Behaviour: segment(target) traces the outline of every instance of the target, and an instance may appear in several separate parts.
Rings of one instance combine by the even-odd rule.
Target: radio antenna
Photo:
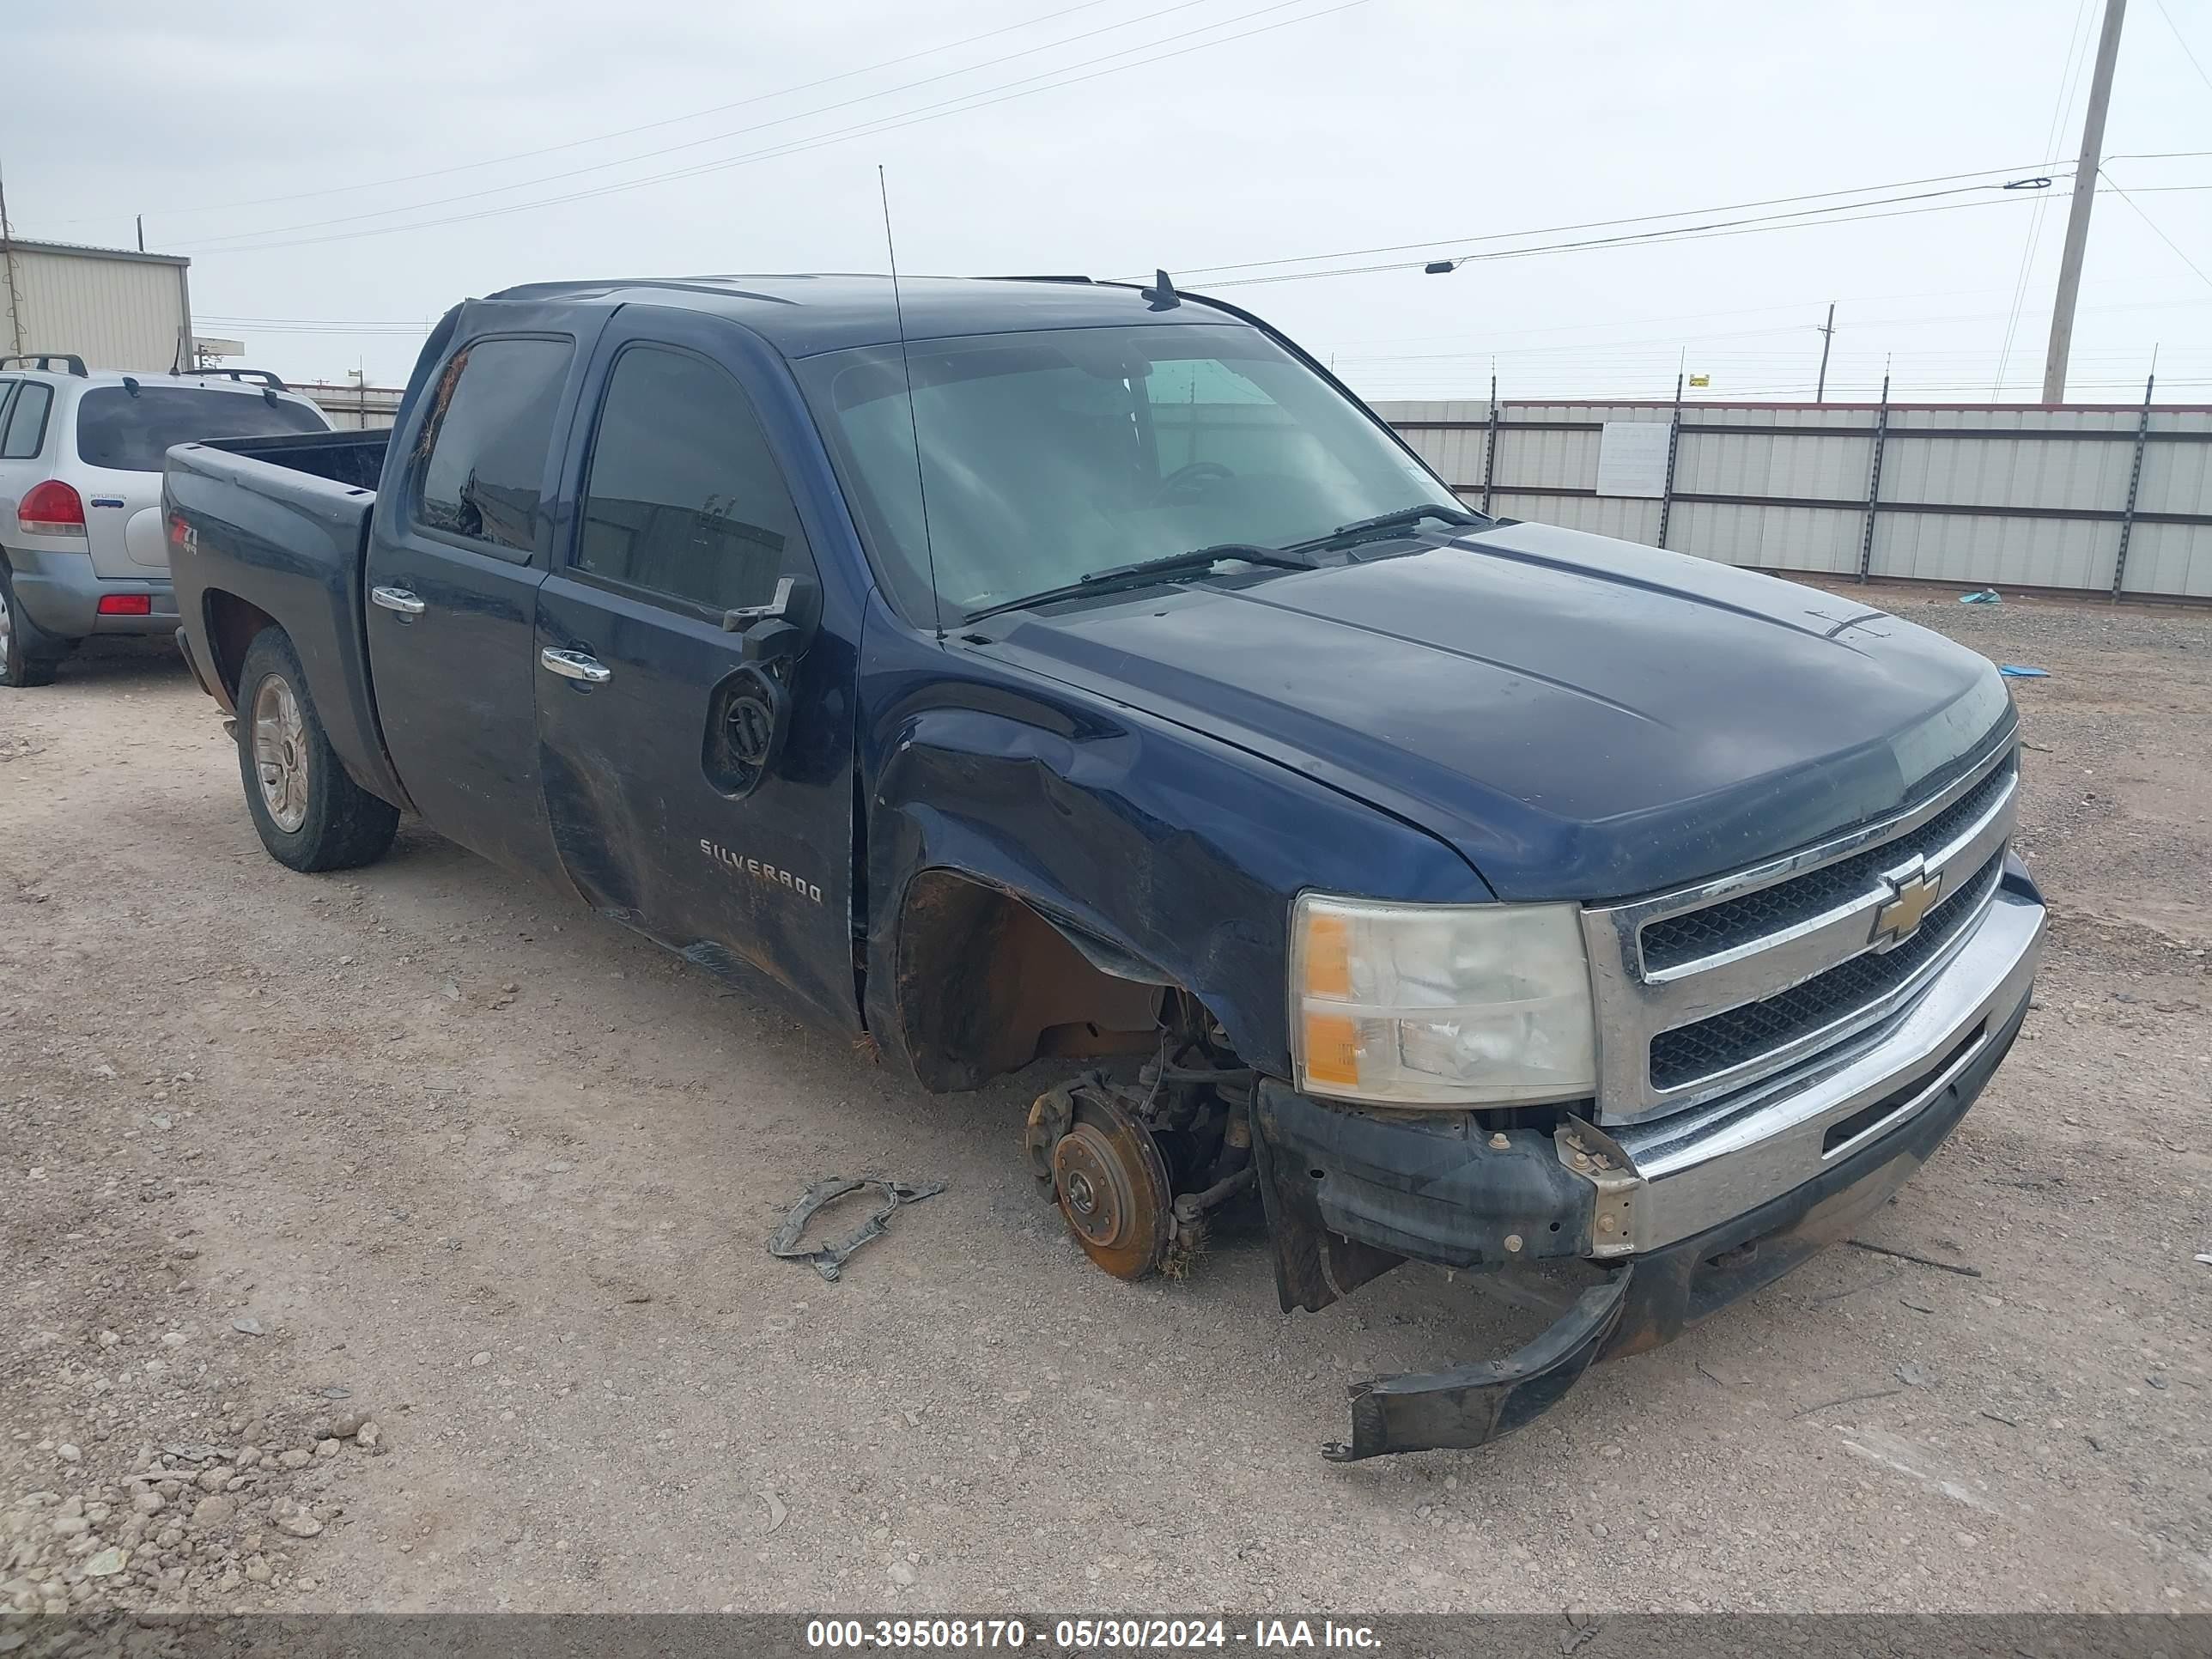
[[[906,400],[914,443],[918,499],[932,596],[933,617],[937,641],[941,646],[945,638],[941,599],[937,582],[927,507],[926,485],[900,285],[884,168],[878,163],[878,179]]]

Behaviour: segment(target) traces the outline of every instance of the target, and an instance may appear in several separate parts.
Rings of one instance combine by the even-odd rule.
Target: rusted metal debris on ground
[[[886,1233],[889,1218],[899,1208],[944,1192],[945,1182],[911,1182],[871,1177],[829,1177],[811,1185],[767,1242],[770,1253],[781,1258],[811,1262],[826,1281],[836,1281],[846,1261],[860,1249]],[[811,1219],[825,1206],[850,1194],[872,1187],[884,1194],[884,1204],[865,1218],[853,1232],[842,1239],[802,1249],[798,1243]]]

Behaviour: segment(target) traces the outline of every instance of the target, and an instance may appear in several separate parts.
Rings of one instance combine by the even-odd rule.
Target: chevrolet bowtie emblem
[[[1892,879],[1893,896],[1876,914],[1870,943],[1894,945],[1913,934],[1941,894],[1944,882],[1941,872],[1932,878],[1917,869],[1904,877]]]

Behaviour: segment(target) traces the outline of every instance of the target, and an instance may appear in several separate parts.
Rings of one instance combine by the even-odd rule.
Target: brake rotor
[[[1115,1277],[1135,1280],[1158,1269],[1164,1257],[1172,1233],[1171,1195],[1165,1164],[1149,1131],[1109,1097],[1088,1088],[1075,1091],[1073,1124],[1052,1146],[1051,1160],[1055,1200],[1079,1245],[1095,1263]]]

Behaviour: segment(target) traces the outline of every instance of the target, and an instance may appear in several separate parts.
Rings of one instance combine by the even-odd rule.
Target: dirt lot
[[[2053,897],[2053,947],[2024,1042],[1954,1141],[1862,1237],[1976,1270],[1977,1277],[1839,1249],[1668,1349],[1602,1368],[1540,1424],[1486,1451],[1328,1466],[1349,1376],[1480,1356],[1527,1322],[1426,1270],[1404,1269],[1322,1316],[1280,1316],[1258,1235],[1221,1237],[1188,1282],[1121,1285],[1086,1265],[1019,1164],[1014,1135],[1044,1070],[973,1097],[933,1099],[898,1087],[846,1043],[793,1026],[649,946],[408,824],[387,861],[348,878],[294,876],[261,854],[215,713],[167,652],[136,647],[83,653],[52,689],[0,697],[0,1607],[911,1609],[2212,1608],[2212,1170],[2204,1130],[2212,1094],[2212,616],[2032,600],[1962,608],[1948,592],[1890,591],[1875,600],[2053,678],[2017,684],[2030,749],[2022,846]],[[817,1176],[866,1171],[948,1181],[831,1285],[763,1250],[774,1220]]]

